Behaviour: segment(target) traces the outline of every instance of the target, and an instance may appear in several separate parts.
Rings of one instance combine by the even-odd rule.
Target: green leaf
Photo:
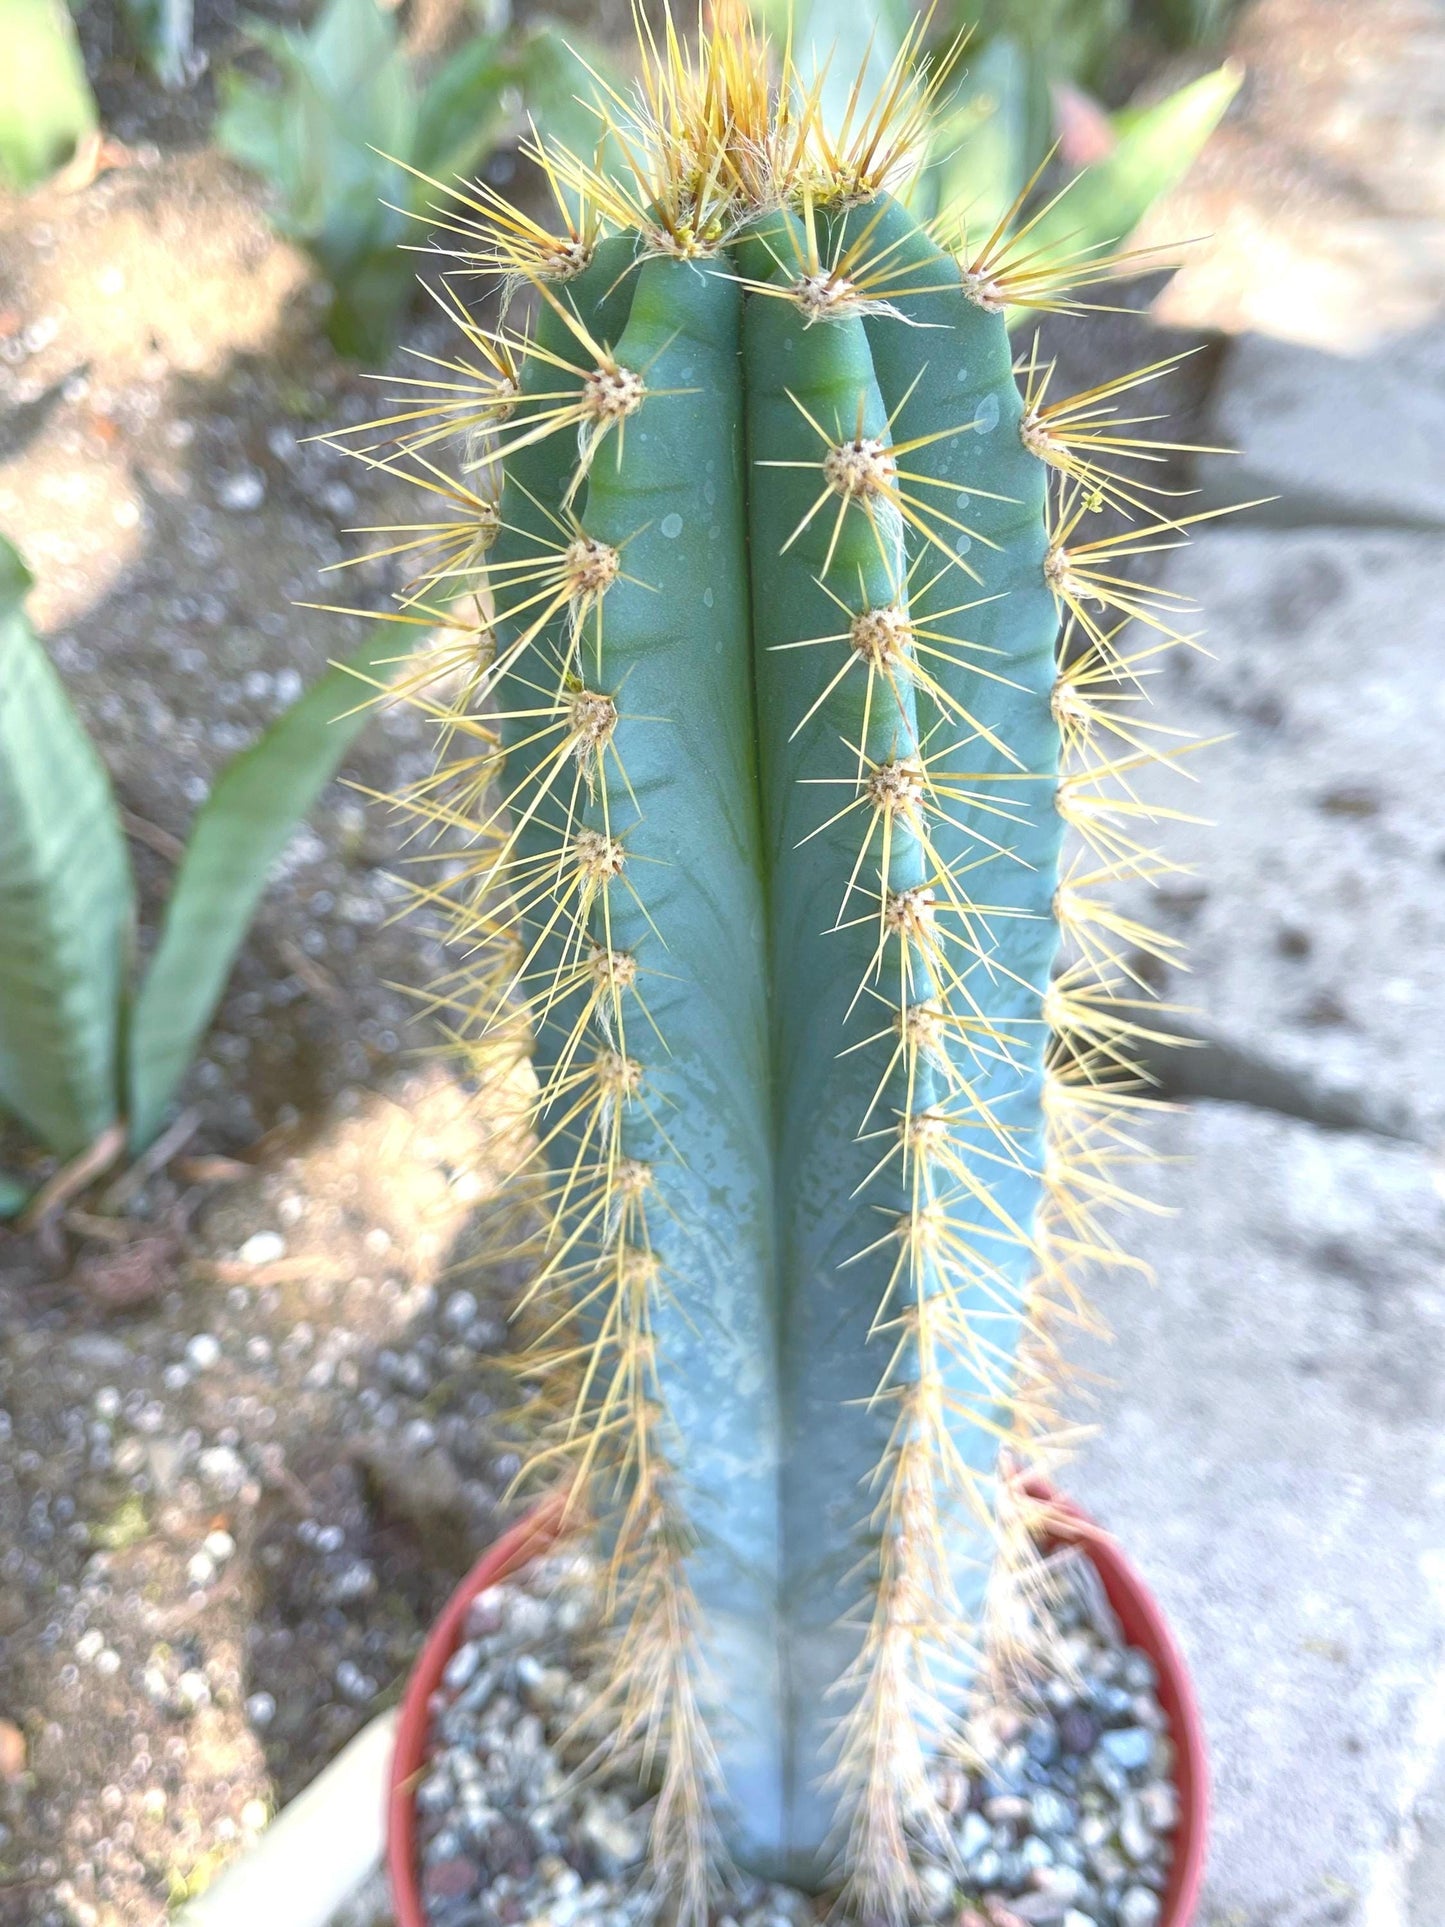
[[[9,1173],[0,1171],[0,1221],[18,1216],[28,1202],[31,1195],[31,1187]]]
[[[0,185],[23,192],[45,181],[70,158],[81,139],[95,129],[99,120],[73,24],[62,0],[0,0]]]
[[[133,921],[132,878],[109,779],[21,605],[32,580],[15,548],[0,536],[0,1015],[0,1102],[62,1158],[78,1154],[116,1117],[123,984]]]
[[[327,338],[339,354],[371,366],[385,360],[395,345],[399,319],[407,307],[417,280],[413,256],[394,245],[350,263],[345,273],[337,278],[326,319]]]
[[[515,66],[502,35],[489,35],[472,41],[446,62],[425,91],[418,117],[414,166],[445,184],[471,173],[502,136],[512,117],[503,105],[503,90],[516,84]],[[417,205],[424,204],[429,192],[422,183],[412,182],[412,194]]]
[[[168,89],[177,90],[189,85],[198,71],[193,42],[193,0],[122,0],[121,9],[129,36],[149,71]]]
[[[1043,253],[1072,254],[1085,249],[1106,247],[1125,240],[1157,200],[1184,177],[1218,124],[1242,83],[1242,71],[1228,62],[1163,101],[1147,107],[1126,110],[1113,118],[1117,143],[1109,157],[1084,173],[1030,233],[1030,245]]]
[[[548,24],[534,30],[518,44],[514,55],[516,80],[528,113],[542,136],[587,159],[597,158],[604,171],[621,172],[623,161],[615,142],[608,139],[597,156],[604,123],[588,104],[604,93],[599,80],[625,96],[628,84],[604,50],[568,25],[565,31]]]
[[[344,664],[332,668],[248,749],[231,760],[197,814],[164,917],[159,941],[135,1005],[129,1036],[128,1103],[132,1148],[139,1150],[154,1137],[217,1004],[273,866],[371,715],[364,678],[385,679],[405,648],[385,624]]]
[[[939,213],[964,216],[969,235],[988,236],[1026,184],[1033,169],[1030,144],[1030,72],[1025,52],[1010,36],[998,36],[970,66],[931,135],[929,161],[908,204],[925,220]]]
[[[332,341],[344,352],[381,356],[389,350],[414,277],[409,269],[378,267],[381,257],[394,255],[407,235],[405,209],[413,204],[413,183],[401,164],[412,161],[417,141],[417,92],[392,19],[371,0],[330,0],[308,33],[279,29],[263,21],[250,22],[251,36],[270,54],[281,75],[278,89],[233,72],[224,77],[217,140],[234,157],[269,181],[277,195],[275,226],[308,250],[337,293],[331,319]]]

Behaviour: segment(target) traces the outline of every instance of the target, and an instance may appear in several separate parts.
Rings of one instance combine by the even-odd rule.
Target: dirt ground
[[[489,1124],[404,991],[437,979],[441,947],[415,920],[398,920],[404,825],[360,792],[396,793],[425,771],[430,748],[421,718],[395,709],[373,724],[280,867],[182,1099],[195,1127],[169,1166],[126,1197],[95,1188],[52,1249],[0,1230],[0,1927],[154,1927],[396,1692],[427,1621],[494,1526],[516,1463],[502,1411],[508,1285],[475,1224],[499,1172]],[[310,599],[383,605],[395,582],[384,563],[319,577],[368,545],[354,530],[409,513],[398,486],[304,437],[373,413],[376,387],[332,356],[319,332],[320,294],[302,257],[270,233],[259,188],[205,144],[215,97],[209,76],[175,100],[132,73],[107,8],[93,4],[83,21],[107,127],[127,153],[84,191],[0,204],[0,521],[39,577],[30,609],[117,782],[150,929],[190,816],[223,762],[356,640],[357,623],[295,606]],[[1201,339],[1161,335],[1137,318],[1104,317],[1070,334],[1055,394]],[[1212,366],[1206,351],[1166,386],[1187,442]],[[215,62],[236,41],[238,6],[202,6],[199,40]]]

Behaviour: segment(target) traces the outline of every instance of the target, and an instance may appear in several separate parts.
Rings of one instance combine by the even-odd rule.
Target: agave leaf
[[[76,716],[51,662],[22,611],[31,578],[16,550],[0,536],[0,964],[0,1102],[61,1158],[81,1152],[116,1117],[123,982],[134,920],[130,868],[107,772]]]
[[[548,24],[535,27],[515,49],[515,77],[528,113],[541,135],[586,158],[595,158],[603,170],[622,171],[623,157],[613,140],[602,142],[603,122],[589,104],[599,96],[599,78],[625,96],[628,83],[605,50],[569,25],[564,29]]]
[[[168,89],[177,90],[188,86],[200,70],[193,43],[194,0],[122,0],[121,9],[129,36],[149,71]]]
[[[31,1194],[31,1188],[10,1173],[0,1171],[0,1220],[16,1217],[24,1208]]]
[[[929,159],[909,197],[909,204],[923,219],[942,214],[964,219],[969,236],[986,237],[1008,210],[1032,171],[1030,156],[1030,78],[1026,53],[1012,37],[1000,34],[971,62],[931,133]]]
[[[1242,82],[1242,71],[1228,62],[1155,105],[1124,110],[1112,119],[1117,142],[1108,157],[1083,174],[1031,232],[1030,245],[1044,253],[1072,254],[1085,249],[1106,247],[1125,240],[1155,203],[1184,177],[1219,123]]]
[[[98,117],[73,24],[63,0],[0,0],[0,185],[23,192],[45,181],[70,158],[80,140],[96,128]]]
[[[329,670],[248,749],[230,760],[196,817],[166,910],[158,943],[135,1004],[129,1035],[127,1086],[132,1149],[140,1150],[154,1137],[217,1004],[273,866],[371,715],[365,678],[385,679],[404,647],[384,624],[343,664]]]
[[[409,66],[398,43],[394,20],[371,0],[330,0],[306,34],[253,20],[248,29],[280,70],[276,89],[235,72],[224,76],[217,134],[222,147],[273,185],[278,200],[273,216],[277,229],[307,248],[337,294],[328,329],[340,351],[380,359],[389,350],[414,274],[399,245],[406,236],[410,182],[399,162],[410,161],[417,141],[417,96]]]
[[[483,35],[464,46],[441,67],[424,92],[417,120],[417,139],[414,164],[421,171],[446,184],[473,171],[483,156],[502,138],[514,118],[503,102],[503,91],[517,82],[505,35]],[[421,183],[412,181],[409,199],[419,207],[434,195]]]

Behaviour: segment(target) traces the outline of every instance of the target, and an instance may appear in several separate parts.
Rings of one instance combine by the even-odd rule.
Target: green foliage
[[[67,162],[79,142],[97,128],[97,112],[72,20],[63,0],[0,0],[0,186],[24,192],[42,183]]]
[[[127,32],[137,52],[151,73],[168,89],[179,89],[188,85],[197,76],[198,64],[193,41],[194,19],[194,0],[121,0],[121,10]]]
[[[1178,48],[1216,44],[1221,40],[1237,7],[1237,0],[1149,0],[1145,10],[1151,27],[1167,45]]]
[[[230,760],[196,818],[164,912],[159,938],[130,1016],[127,1058],[127,1111],[133,1145],[142,1146],[158,1132],[172,1097],[209,1022],[272,869],[370,715],[366,688],[358,678],[382,675],[398,650],[394,637],[374,635],[343,666],[329,670],[249,748]]]
[[[0,1103],[61,1156],[78,1154],[114,1119],[120,1053],[123,994],[134,913],[129,865],[107,774],[22,610],[31,579],[16,551],[0,537],[0,932]]]
[[[395,16],[372,0],[328,0],[309,30],[285,29],[253,19],[250,33],[278,69],[277,87],[234,71],[223,78],[218,140],[235,158],[265,178],[276,193],[276,226],[308,251],[334,291],[327,324],[332,343],[344,354],[377,361],[389,352],[414,283],[414,268],[405,249],[422,241],[421,218],[437,200],[436,181],[448,187],[475,172],[487,155],[526,125],[519,102],[548,130],[591,151],[598,123],[574,99],[591,88],[586,70],[553,28],[486,34],[466,44],[424,84],[400,44]]]
[[[398,644],[381,632],[323,677],[225,770],[198,813],[166,910],[156,952],[137,990],[132,981],[134,902],[131,875],[109,780],[21,606],[31,580],[14,548],[0,537],[0,1083],[0,1104],[57,1156],[73,1157],[119,1117],[126,1117],[131,1147],[139,1151],[155,1136],[225,985],[269,871],[367,719],[366,684],[386,678]],[[19,1179],[0,1184],[0,1216],[11,1215],[25,1200]]]
[[[1059,133],[1059,86],[1090,89],[1107,85],[1122,41],[1131,33],[1146,44],[1151,34],[1177,45],[1212,36],[1227,9],[1186,4],[1139,18],[1127,0],[989,0],[943,16],[950,32],[972,29],[957,79],[945,89],[934,116],[925,168],[910,195],[910,205],[925,218],[941,214],[965,219],[969,235],[981,241],[1008,214],[1052,152]],[[1239,70],[1227,65],[1154,104],[1098,115],[1100,153],[1034,232],[1046,253],[1100,251],[1124,241],[1156,201],[1185,176],[1241,84]],[[866,15],[847,0],[808,0],[797,10],[800,47],[840,46],[838,73],[830,73],[824,104],[837,118],[847,97],[842,80],[857,64],[843,57],[867,34],[871,74],[886,70],[913,17],[903,0]]]
[[[1226,64],[1155,104],[1123,110],[1112,118],[1113,149],[1101,162],[1084,172],[1060,202],[1042,217],[1033,233],[1039,246],[1050,253],[1096,248],[1125,240],[1156,201],[1183,178],[1236,95],[1242,78],[1239,68]]]

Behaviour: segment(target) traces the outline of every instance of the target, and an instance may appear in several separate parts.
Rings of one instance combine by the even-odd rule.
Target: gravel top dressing
[[[587,1660],[593,1613],[585,1565],[558,1557],[477,1596],[433,1704],[428,1767],[416,1794],[421,1886],[430,1927],[650,1927],[665,1915],[645,1868],[650,1803],[625,1770],[582,1773],[590,1742],[579,1724],[596,1695]],[[998,1745],[987,1773],[941,1764],[939,1784],[950,1819],[951,1865],[919,1856],[926,1919],[962,1927],[1156,1927],[1169,1872],[1178,1808],[1172,1746],[1149,1657],[1126,1645],[1092,1565],[1080,1551],[1065,1548],[1049,1558],[1058,1582],[1052,1615],[1061,1662],[1060,1670],[1023,1694],[1014,1713],[992,1717]],[[742,1879],[716,1916],[717,1927],[814,1927],[828,1904],[779,1884]]]

